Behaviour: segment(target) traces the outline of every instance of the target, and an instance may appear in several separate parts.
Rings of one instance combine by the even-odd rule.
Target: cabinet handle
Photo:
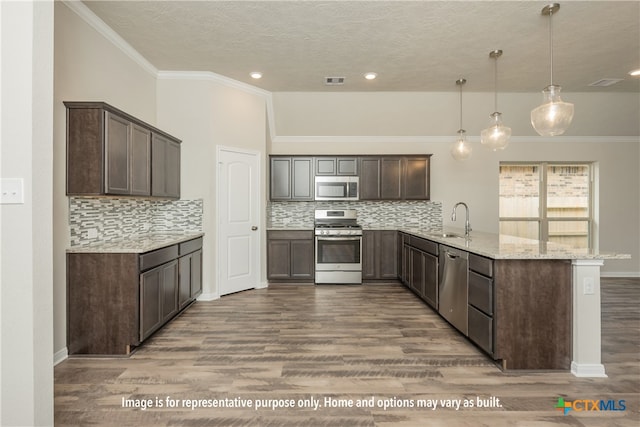
[[[255,231],[259,228],[256,226],[252,226],[251,229],[253,231]]]

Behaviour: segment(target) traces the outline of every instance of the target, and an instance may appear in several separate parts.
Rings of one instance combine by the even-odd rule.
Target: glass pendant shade
[[[574,105],[571,103],[563,102],[560,97],[561,86],[551,85],[543,89],[544,103],[531,111],[531,123],[536,132],[542,136],[551,136],[562,135],[570,125],[574,114]]]
[[[467,159],[471,156],[472,148],[466,139],[466,131],[461,128],[458,132],[459,136],[457,140],[454,144],[451,150],[451,154],[455,160],[462,161]]]
[[[488,128],[481,130],[481,144],[494,151],[505,149],[509,143],[509,139],[511,135],[511,128],[504,126],[502,122],[501,113],[495,112],[490,116],[491,120]]]

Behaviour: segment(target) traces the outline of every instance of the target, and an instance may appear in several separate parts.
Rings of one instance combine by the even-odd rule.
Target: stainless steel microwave
[[[359,177],[353,176],[315,176],[315,200],[359,200]]]

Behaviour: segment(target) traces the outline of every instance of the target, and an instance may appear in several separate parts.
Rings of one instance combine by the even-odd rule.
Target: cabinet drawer
[[[269,230],[267,233],[267,238],[270,239],[296,240],[309,239],[313,239],[313,231],[299,230],[292,231],[282,230]]]
[[[470,253],[469,258],[469,268],[472,270],[489,277],[493,277],[493,260],[491,259],[480,256]]]
[[[493,319],[469,305],[468,310],[468,337],[480,347],[488,353],[493,354]]]
[[[179,244],[179,254],[182,255],[190,253],[202,248],[202,241],[203,241],[202,237],[194,239]]]
[[[493,283],[492,279],[482,276],[472,271],[469,271],[468,302],[489,315],[493,315],[493,303],[492,299],[493,295]]]
[[[430,254],[437,256],[438,254],[438,244],[434,242],[424,239],[411,236],[411,246]]]
[[[140,270],[144,271],[160,265],[175,259],[178,257],[178,245],[173,245],[140,255]]]

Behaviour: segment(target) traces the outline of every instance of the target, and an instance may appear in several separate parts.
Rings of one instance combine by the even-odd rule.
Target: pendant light
[[[481,144],[494,151],[505,148],[509,143],[509,139],[511,135],[511,128],[504,126],[500,112],[498,112],[497,68],[497,60],[503,54],[502,50],[494,50],[489,53],[489,56],[495,60],[495,73],[494,77],[495,93],[495,112],[490,115],[491,118],[489,127],[481,131]]]
[[[545,16],[549,16],[550,71],[550,85],[543,90],[544,103],[531,111],[531,123],[536,132],[542,136],[551,136],[560,135],[564,133],[571,123],[574,113],[574,105],[571,103],[563,102],[560,97],[561,87],[553,84],[553,36],[552,15],[558,11],[561,5],[557,3],[547,5],[543,8],[541,14]]]
[[[470,157],[472,152],[472,148],[469,144],[466,139],[466,132],[462,126],[462,86],[466,83],[466,79],[463,78],[456,80],[456,85],[458,85],[460,89],[460,127],[457,132],[459,136],[457,140],[452,147],[451,152],[453,158],[459,161],[463,161]]]

